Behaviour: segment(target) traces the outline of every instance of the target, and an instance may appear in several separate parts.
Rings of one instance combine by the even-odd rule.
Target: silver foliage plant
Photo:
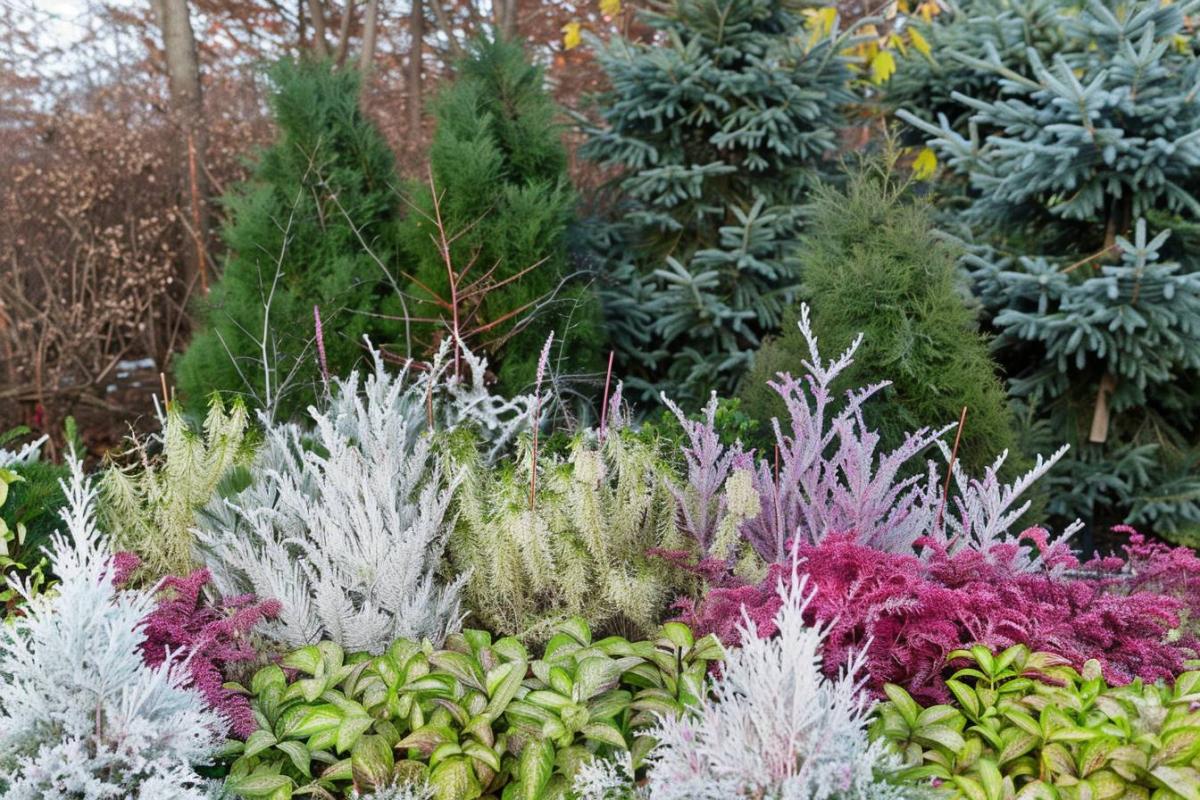
[[[881,777],[895,770],[895,758],[881,742],[870,742],[865,726],[872,706],[858,676],[865,660],[860,653],[836,680],[826,679],[820,667],[825,628],[805,625],[803,614],[812,595],[806,592],[803,578],[779,586],[782,605],[775,619],[779,632],[774,638],[759,638],[749,617],[743,618],[743,648],[730,650],[711,692],[691,715],[662,717],[652,733],[659,743],[649,757],[650,767],[645,795],[653,800],[726,800],[743,796],[769,800],[899,800],[923,796],[923,790],[889,783]],[[619,798],[620,769],[608,767],[608,784],[593,770],[591,788],[609,792],[592,795],[597,798]]]
[[[410,379],[410,368],[390,375],[376,352],[374,371],[364,379],[357,373],[336,382],[327,411],[311,409],[312,433],[290,424],[271,425],[251,471],[252,485],[228,499],[212,501],[202,514],[196,536],[199,558],[211,570],[216,588],[224,595],[248,593],[281,601],[280,618],[262,629],[266,635],[292,648],[328,639],[351,651],[381,652],[396,638],[441,640],[461,624],[459,597],[462,578],[446,585],[437,577],[449,529],[446,512],[456,480],[447,478],[439,466],[428,424],[428,386]]]
[[[24,614],[0,626],[0,795],[8,800],[41,800],[45,798],[163,800],[201,800],[213,788],[193,768],[211,761],[225,734],[221,720],[185,682],[188,674],[182,663],[170,659],[158,669],[145,666],[140,649],[144,636],[139,623],[154,607],[154,596],[148,592],[115,589],[112,558],[96,528],[93,511],[95,489],[85,480],[79,460],[70,460],[71,480],[64,486],[68,502],[62,513],[67,532],[54,535],[48,553],[60,582],[53,593],[35,593],[30,586],[12,582],[27,603]]]
[[[952,452],[943,439],[954,427],[913,431],[895,451],[881,452],[879,435],[865,425],[863,405],[888,384],[883,382],[847,391],[839,404],[831,386],[851,364],[861,337],[836,359],[823,361],[804,305],[798,325],[811,353],[801,377],[783,373],[770,386],[784,398],[789,418],[772,420],[776,449],[763,457],[721,444],[715,428],[715,399],[708,405],[704,421],[689,421],[677,410],[687,436],[688,484],[673,488],[680,507],[680,524],[699,542],[705,555],[728,558],[726,548],[713,546],[727,540],[730,518],[760,558],[769,563],[787,561],[791,539],[817,544],[830,532],[854,532],[862,544],[891,552],[911,553],[923,537],[937,540],[951,552],[964,547],[986,550],[993,545],[1020,539],[1012,527],[1031,505],[1023,496],[1066,452],[1065,447],[1046,459],[1039,457],[1031,470],[1012,484],[1002,484],[997,474],[1008,453],[1001,453],[981,478],[972,478],[954,462],[948,497],[942,468],[929,460],[926,474],[905,475],[905,466],[922,455],[937,450],[949,463]],[[757,495],[757,509],[746,509],[747,494]],[[1063,541],[1080,527],[1074,524],[1056,540]],[[1033,568],[1039,561],[1028,550],[1024,560]]]
[[[15,450],[11,450],[0,447],[0,468],[16,466],[38,461],[41,455],[41,448],[50,439],[47,434],[35,440],[28,442]]]

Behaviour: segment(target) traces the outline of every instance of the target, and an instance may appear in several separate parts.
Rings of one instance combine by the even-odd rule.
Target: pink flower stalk
[[[330,376],[328,367],[323,334],[323,327],[318,305],[313,306],[315,337],[319,365],[324,385],[328,388],[330,380]]]

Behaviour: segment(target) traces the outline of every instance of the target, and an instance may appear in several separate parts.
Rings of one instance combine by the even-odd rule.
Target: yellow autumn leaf
[[[805,27],[818,37],[823,37],[831,34],[837,18],[837,9],[834,5],[826,8],[805,10],[806,20]]]
[[[870,62],[871,74],[872,81],[876,84],[884,84],[896,70],[896,65],[894,57],[890,51],[886,50],[880,50]]]
[[[621,0],[600,0],[599,6],[601,13],[607,16],[612,17],[618,16],[621,12]]]
[[[928,41],[916,28],[912,28],[909,32],[909,41],[915,49],[927,58],[931,58],[931,47]]]
[[[940,12],[940,8],[935,0],[925,0],[918,6],[917,13],[927,22],[932,21],[933,16]]]
[[[914,160],[912,166],[912,173],[914,178],[919,181],[927,180],[933,175],[937,168],[938,164],[938,160],[935,153],[931,148],[925,147],[920,152]]]
[[[581,34],[582,30],[581,23],[572,21],[563,26],[563,42],[565,49],[570,50],[578,46],[582,40]]]

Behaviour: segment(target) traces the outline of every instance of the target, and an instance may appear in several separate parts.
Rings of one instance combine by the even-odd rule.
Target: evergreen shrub
[[[519,43],[481,38],[458,65],[455,80],[438,95],[434,107],[437,125],[430,153],[430,179],[412,184],[410,208],[399,230],[406,258],[412,337],[419,352],[434,353],[442,339],[454,336],[493,362],[501,389],[510,393],[527,390],[534,382],[540,349],[553,330],[560,345],[555,354],[556,373],[576,373],[599,370],[604,338],[598,303],[586,275],[577,272],[568,248],[568,232],[574,221],[575,194],[567,172],[567,155],[557,108],[546,90],[542,69],[532,65]]]
[[[680,0],[644,17],[659,37],[652,44],[616,38],[597,49],[596,58],[612,86],[597,98],[598,123],[586,125],[589,137],[580,154],[617,173],[612,186],[622,194],[598,234],[597,257],[603,264],[606,316],[627,384],[654,403],[662,390],[693,410],[704,404],[711,390],[729,391],[747,368],[764,335],[778,330],[797,284],[796,241],[802,222],[801,208],[816,177],[829,173],[848,104],[855,101],[848,48],[858,40],[835,24],[827,31],[821,22],[807,32],[794,4],[780,0]]]
[[[958,250],[935,232],[931,205],[909,195],[907,184],[896,178],[888,161],[853,171],[844,190],[823,185],[816,191],[807,232],[798,249],[803,298],[812,308],[812,331],[827,352],[841,352],[862,336],[852,364],[839,376],[839,389],[889,381],[877,401],[863,408],[867,427],[879,433],[883,448],[898,448],[908,433],[925,427],[940,428],[958,420],[964,405],[968,410],[958,456],[969,470],[981,471],[1000,453],[1010,450],[1009,471],[1019,467],[1014,418],[985,340],[964,300],[957,264]],[[741,389],[742,410],[769,431],[769,419],[786,417],[784,398],[769,385],[781,371],[799,375],[809,350],[792,312],[786,331],[760,349]]]
[[[318,397],[325,374],[346,375],[363,356],[362,336],[370,333],[378,341],[398,338],[404,326],[400,323],[396,224],[401,200],[395,186],[394,157],[383,135],[359,108],[360,78],[353,70],[315,61],[282,60],[270,68],[271,104],[278,130],[276,141],[261,153],[251,178],[224,199],[228,220],[223,233],[229,251],[221,277],[200,304],[200,328],[174,368],[184,399],[198,406],[214,391],[241,395],[276,419],[293,417]],[[318,307],[323,335],[318,338],[314,307]]]

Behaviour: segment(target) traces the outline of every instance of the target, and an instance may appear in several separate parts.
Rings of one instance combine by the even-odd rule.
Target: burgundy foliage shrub
[[[1089,658],[1099,659],[1110,682],[1126,683],[1138,676],[1145,679],[1170,678],[1182,671],[1185,659],[1196,657],[1199,643],[1188,621],[1200,618],[1200,561],[1191,550],[1148,543],[1135,533],[1124,558],[1110,557],[1080,565],[1065,547],[1046,547],[1045,533],[1035,528],[1023,535],[1043,549],[1043,570],[1028,571],[1017,543],[997,544],[986,550],[963,549],[953,553],[928,540],[922,557],[884,552],[862,545],[852,534],[829,535],[818,544],[797,543],[793,551],[797,564],[774,564],[763,583],[714,588],[700,605],[682,600],[683,618],[701,633],[715,632],[726,644],[736,644],[743,612],[754,622],[759,635],[773,636],[779,583],[805,573],[816,594],[807,611],[811,622],[830,626],[823,668],[834,676],[854,652],[866,646],[870,687],[878,692],[886,682],[901,684],[925,704],[950,699],[942,677],[949,651],[979,643],[995,649],[1018,643],[1064,656],[1078,668]]]
[[[255,662],[258,657],[248,635],[255,625],[278,614],[281,606],[277,600],[258,601],[252,594],[223,599],[217,604],[211,604],[203,597],[203,590],[210,580],[209,571],[200,569],[185,577],[169,576],[161,581],[158,605],[142,624],[147,638],[142,646],[144,660],[151,668],[161,665],[169,653],[185,659],[195,688],[203,695],[210,706],[224,717],[235,735],[244,739],[258,728],[246,698],[224,688],[225,675],[231,665]],[[117,577],[128,576],[137,566],[137,557],[123,552],[116,556]]]

